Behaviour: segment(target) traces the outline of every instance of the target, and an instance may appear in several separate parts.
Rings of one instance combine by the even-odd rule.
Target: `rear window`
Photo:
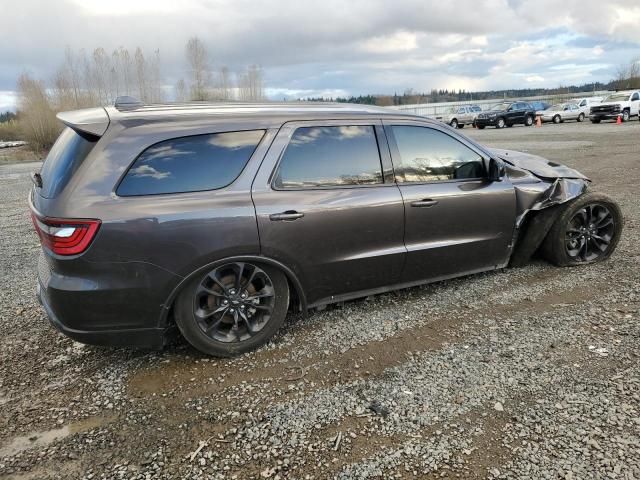
[[[44,163],[40,173],[42,180],[42,187],[39,191],[40,195],[46,198],[53,198],[57,196],[67,184],[75,172],[86,158],[97,142],[98,138],[92,136],[81,134],[70,128],[66,128],[61,134],[50,151]]]
[[[210,134],[184,137],[163,141],[144,150],[130,168],[117,189],[117,194],[121,196],[133,196],[191,192],[219,189],[231,184],[240,174],[264,135],[264,130],[255,130]]]

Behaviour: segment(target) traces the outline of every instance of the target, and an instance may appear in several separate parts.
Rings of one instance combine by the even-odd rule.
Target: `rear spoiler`
[[[67,126],[79,132],[86,133],[100,137],[105,133],[109,125],[109,116],[104,108],[101,107],[97,108],[91,108],[72,111],[62,112],[57,114],[58,119]]]

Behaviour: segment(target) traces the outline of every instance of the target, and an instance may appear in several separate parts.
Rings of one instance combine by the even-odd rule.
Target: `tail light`
[[[40,217],[32,213],[32,219],[36,230],[43,246],[51,251],[55,254],[65,256],[82,254],[88,248],[95,236],[101,224],[100,220],[60,219],[56,218]]]

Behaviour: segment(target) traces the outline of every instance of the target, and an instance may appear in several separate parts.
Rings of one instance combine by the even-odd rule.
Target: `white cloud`
[[[109,51],[123,45],[133,51],[137,45],[149,53],[159,48],[163,76],[169,86],[190,74],[184,58],[184,46],[189,36],[198,35],[208,47],[213,66],[225,65],[234,72],[251,63],[263,65],[268,96],[272,99],[345,96],[363,93],[399,93],[408,88],[426,92],[433,88],[494,89],[519,87],[528,76],[545,79],[534,83],[542,86],[611,80],[618,64],[628,61],[640,51],[640,7],[637,0],[543,0],[516,2],[505,0],[457,0],[453,2],[425,2],[421,0],[324,0],[318,3],[299,0],[126,0],[60,0],[54,1],[24,0],[5,2],[0,37],[0,110],[14,102],[13,90],[18,75],[25,71],[49,81],[63,58],[65,46],[90,52],[99,45]],[[574,65],[565,69],[553,68],[559,65]]]

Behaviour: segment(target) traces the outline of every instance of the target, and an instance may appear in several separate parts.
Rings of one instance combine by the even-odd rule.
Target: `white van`
[[[585,114],[585,116],[588,116],[590,112],[590,108],[594,105],[601,103],[604,98],[595,96],[593,97],[587,97],[579,99],[574,102],[579,106],[580,112]]]

